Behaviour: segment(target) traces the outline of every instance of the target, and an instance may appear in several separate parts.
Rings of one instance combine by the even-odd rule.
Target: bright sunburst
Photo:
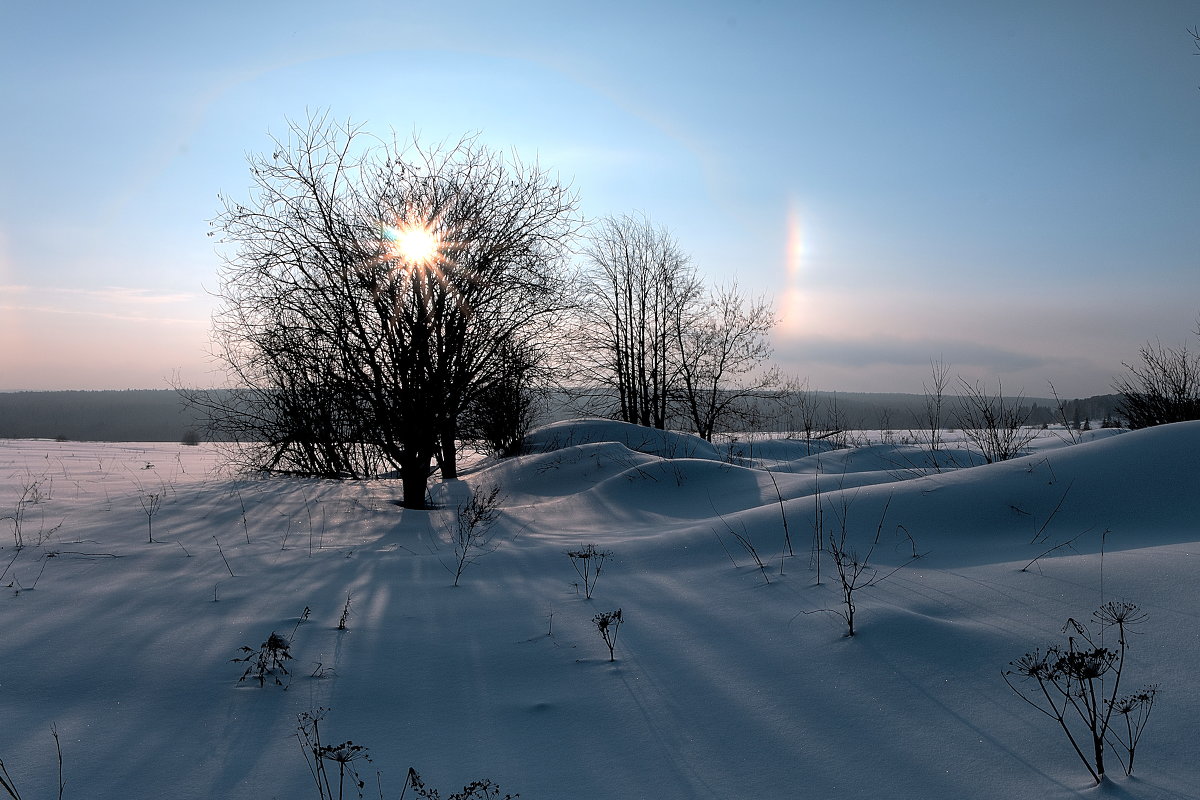
[[[441,244],[438,235],[426,226],[407,224],[397,226],[383,225],[383,233],[389,257],[401,260],[411,266],[427,266],[437,260]]]

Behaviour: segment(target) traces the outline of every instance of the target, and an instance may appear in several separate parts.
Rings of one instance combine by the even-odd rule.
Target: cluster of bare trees
[[[537,393],[557,379],[606,387],[621,419],[657,427],[687,423],[707,439],[738,412],[740,401],[773,386],[774,374],[753,375],[770,353],[766,337],[775,317],[765,300],[750,300],[734,286],[708,293],[684,254],[667,232],[638,217],[600,220],[585,247],[588,269],[573,274],[569,250],[583,227],[575,194],[547,171],[491,150],[470,137],[444,147],[375,138],[358,127],[319,116],[291,126],[268,153],[249,157],[253,186],[247,201],[225,199],[212,234],[229,247],[220,277],[220,308],[214,323],[215,354],[227,371],[232,391],[188,391],[192,405],[205,412],[215,435],[254,445],[241,451],[257,469],[333,477],[362,477],[397,471],[403,482],[403,505],[423,508],[434,463],[448,479],[457,476],[457,444],[467,437],[500,454],[513,453],[535,418]],[[563,363],[586,367],[577,373],[555,368]]]
[[[735,284],[707,290],[688,258],[668,231],[643,216],[620,216],[601,219],[590,238],[580,288],[579,365],[602,390],[597,398],[613,405],[620,420],[664,429],[669,423],[687,427],[706,439],[732,426],[754,411],[752,400],[766,398],[782,384],[777,372],[763,368],[772,351],[767,338],[776,318],[768,301],[747,296]]]

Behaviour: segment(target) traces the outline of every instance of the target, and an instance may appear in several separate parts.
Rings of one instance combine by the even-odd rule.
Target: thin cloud
[[[180,306],[194,301],[196,296],[188,293],[166,293],[147,289],[115,286],[96,289],[54,288],[12,284],[0,286],[0,310],[30,314],[51,314],[140,323],[157,323],[175,325],[192,325],[207,324],[207,319],[158,313],[170,306]]]
[[[155,323],[193,325],[207,324],[208,320],[130,314],[86,309],[74,309],[52,306],[4,304],[0,304],[0,310],[38,314],[54,314],[89,317],[122,321],[129,321],[143,323]]]
[[[82,289],[51,287],[37,287],[25,285],[1,285],[0,294],[63,295],[88,298],[115,303],[146,304],[161,304],[189,302],[195,299],[196,295],[189,293],[158,293],[148,289],[114,286],[97,289]]]
[[[1016,371],[1040,367],[1049,363],[1049,359],[1039,355],[965,341],[953,341],[926,339],[900,340],[886,339],[881,337],[864,339],[827,339],[815,337],[790,341],[776,351],[786,360],[802,360],[808,363],[835,365],[842,368],[867,368],[881,365],[927,367],[931,360],[941,360],[951,364],[974,365],[988,365],[1000,371]]]

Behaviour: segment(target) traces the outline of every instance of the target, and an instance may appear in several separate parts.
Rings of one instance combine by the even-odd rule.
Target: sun
[[[417,266],[430,264],[437,259],[441,244],[440,239],[436,233],[425,226],[409,224],[404,224],[397,227],[387,225],[383,226],[383,233],[389,255],[410,265]]]

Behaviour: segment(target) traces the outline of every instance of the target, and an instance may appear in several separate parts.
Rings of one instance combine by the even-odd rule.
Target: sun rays
[[[403,223],[396,226],[382,225],[382,237],[386,251],[386,257],[390,260],[398,260],[412,267],[423,267],[437,262],[441,254],[441,239],[431,225]]]
[[[396,214],[392,223],[381,223],[379,229],[380,261],[385,264],[393,281],[409,282],[425,296],[427,303],[431,292],[448,290],[450,284],[450,263],[447,252],[451,244],[444,239],[441,222],[437,218],[429,219],[420,212],[410,212],[406,214]]]

